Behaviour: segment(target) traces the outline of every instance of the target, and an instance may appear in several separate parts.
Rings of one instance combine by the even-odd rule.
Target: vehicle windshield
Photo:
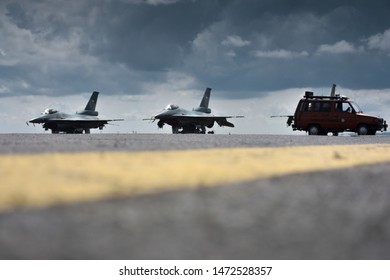
[[[355,111],[355,112],[359,113],[363,113],[363,112],[357,103],[353,101],[350,101],[351,106],[352,106]]]
[[[170,105],[166,105],[168,106],[164,109],[167,110],[174,110],[179,108],[179,106],[172,104],[168,104]]]
[[[43,114],[48,115],[49,114],[53,114],[58,112],[58,110],[52,109],[45,109],[45,112],[44,110]]]

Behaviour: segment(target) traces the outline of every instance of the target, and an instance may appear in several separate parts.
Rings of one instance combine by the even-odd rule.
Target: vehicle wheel
[[[367,125],[360,125],[357,130],[358,135],[367,135],[369,134],[369,130]]]
[[[309,135],[318,135],[320,134],[320,130],[318,126],[314,125],[311,125],[308,130]]]

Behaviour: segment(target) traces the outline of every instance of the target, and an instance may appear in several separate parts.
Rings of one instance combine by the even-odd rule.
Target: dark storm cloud
[[[14,23],[20,28],[24,29],[31,28],[33,24],[33,20],[32,16],[28,15],[21,5],[18,3],[8,3],[10,4],[6,5],[6,11],[7,9],[6,15],[9,16],[10,20]]]
[[[91,32],[96,34],[96,40],[91,41],[94,45],[90,47],[93,53],[109,61],[124,63],[130,68],[151,71],[156,71],[165,70],[179,64],[185,57],[189,51],[191,42],[198,32],[208,26],[219,12],[220,5],[213,4],[213,1],[204,1],[200,2],[186,1],[181,1],[171,5],[136,5],[125,2],[118,1],[111,4],[108,10],[99,10],[95,27]]]
[[[352,88],[390,88],[390,81],[387,77],[390,67],[390,26],[390,19],[387,14],[390,9],[390,2],[383,0],[368,1],[336,0],[321,1],[297,0],[245,0],[206,0],[156,0],[54,1],[50,0],[34,1],[9,1],[1,4],[0,33],[0,95],[27,94],[66,94],[98,88],[112,94],[130,93],[143,95],[150,86],[170,82],[179,84],[182,77],[191,77],[191,82],[183,86],[197,89],[209,86],[224,92],[226,97],[243,98],[266,91],[296,87],[321,87],[335,83]]]
[[[353,88],[362,87],[386,87],[390,85],[385,77],[389,69],[388,62],[388,53],[366,52],[366,47],[364,40],[373,34],[381,33],[390,27],[390,22],[386,14],[390,7],[388,2],[375,0],[373,4],[365,1],[324,1],[319,3],[312,1],[244,1],[233,1],[226,9],[218,27],[210,28],[208,37],[220,38],[214,42],[215,46],[223,35],[234,33],[251,42],[250,50],[236,55],[231,61],[222,57],[203,65],[197,74],[204,79],[216,72],[210,65],[212,63],[220,69],[227,68],[231,71],[223,71],[219,77],[219,85],[227,90],[243,88],[254,90],[267,90],[285,88],[297,86],[323,86],[336,82]],[[351,47],[349,52],[336,51],[337,43],[345,40]],[[320,46],[328,44],[335,51],[323,52],[318,52]],[[224,51],[220,45],[216,53],[220,53]],[[357,51],[363,47],[364,51]]]

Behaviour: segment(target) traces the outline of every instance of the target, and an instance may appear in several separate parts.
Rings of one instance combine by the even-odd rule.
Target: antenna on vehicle
[[[336,84],[333,84],[332,87],[331,91],[331,95],[329,96],[334,97],[335,97]]]

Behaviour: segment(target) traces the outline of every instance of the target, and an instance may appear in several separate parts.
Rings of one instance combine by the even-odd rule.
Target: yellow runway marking
[[[112,197],[150,193],[187,187],[206,187],[296,173],[334,169],[386,162],[390,162],[390,143],[385,145],[317,146],[265,148],[232,148],[199,150],[140,152],[98,152],[76,153],[59,153],[24,155],[0,155],[0,211],[8,209],[51,205],[55,204],[97,200]]]

